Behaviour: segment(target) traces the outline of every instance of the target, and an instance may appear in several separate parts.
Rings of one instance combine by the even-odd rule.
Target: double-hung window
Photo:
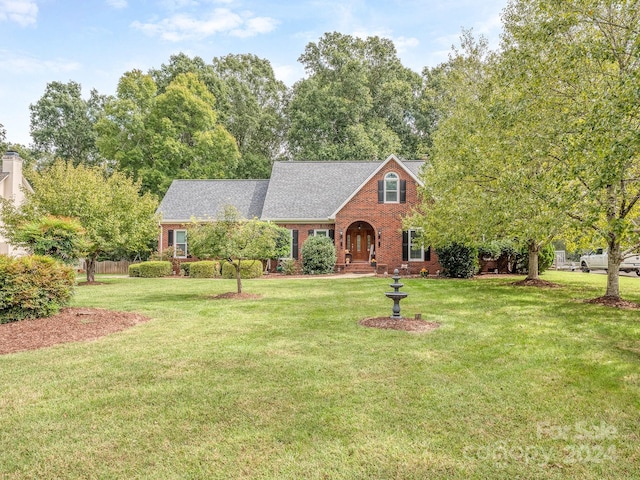
[[[396,173],[390,172],[385,175],[384,180],[384,203],[399,203],[399,178]]]
[[[175,236],[175,241],[174,245],[175,249],[175,258],[187,258],[187,230],[175,230],[174,234]]]
[[[409,237],[409,261],[422,261],[424,258],[424,249],[420,240],[419,242],[420,230],[410,229],[408,237]]]

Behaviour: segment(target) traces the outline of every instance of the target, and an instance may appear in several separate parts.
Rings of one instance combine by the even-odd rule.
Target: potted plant
[[[377,260],[374,258],[373,257],[370,261],[370,265],[375,268],[377,265]]]
[[[420,276],[423,278],[427,278],[429,275],[429,270],[425,268],[422,268],[420,271]]]

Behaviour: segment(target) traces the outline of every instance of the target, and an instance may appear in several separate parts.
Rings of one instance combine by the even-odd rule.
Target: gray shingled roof
[[[226,205],[234,205],[243,217],[248,218],[258,217],[264,220],[328,220],[343,203],[382,165],[385,161],[326,161],[314,162],[310,161],[294,162],[274,162],[270,180],[174,180],[158,208],[164,222],[183,223],[193,219],[215,219]],[[404,161],[402,162],[411,173],[418,177],[424,161]]]
[[[269,180],[174,180],[165,195],[158,209],[164,222],[189,222],[192,218],[199,219],[215,219],[226,205],[232,205],[236,207],[242,217],[249,219],[255,217],[261,217],[261,215]]]
[[[345,162],[339,161],[317,162],[274,162],[273,169],[262,215],[263,220],[293,220],[328,219],[339,206],[380,166],[382,162]]]

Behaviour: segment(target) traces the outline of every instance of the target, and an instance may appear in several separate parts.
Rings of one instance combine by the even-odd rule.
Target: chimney
[[[5,198],[11,198],[13,197],[18,205],[22,203],[24,195],[20,188],[22,184],[22,167],[23,161],[17,152],[13,151],[7,151],[2,158],[2,172],[9,173],[9,177],[5,181],[5,188],[4,190]]]

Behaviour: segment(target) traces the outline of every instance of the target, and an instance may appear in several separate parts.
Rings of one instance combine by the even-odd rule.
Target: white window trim
[[[173,243],[174,251],[174,258],[187,258],[188,252],[187,230],[185,229],[178,229],[174,230],[174,245]],[[185,238],[185,239],[184,243],[178,242],[177,240],[178,232],[184,232]],[[183,255],[177,255],[178,246],[180,243],[180,245],[184,244],[185,248],[184,247]]]
[[[424,261],[424,246],[420,244],[420,257],[418,258],[412,258],[412,251],[414,251],[412,247],[413,243],[412,238],[412,233],[417,232],[421,229],[409,229],[408,232],[408,260],[411,262]],[[417,248],[415,251],[417,252]]]
[[[383,181],[384,199],[384,203],[400,203],[400,178],[398,174],[394,172],[388,172],[385,176]],[[392,176],[396,177],[395,178],[396,186],[396,190],[387,190],[387,179]],[[387,199],[387,192],[396,192],[396,200],[392,201]]]
[[[327,238],[329,238],[329,229],[314,229],[314,236],[319,236],[317,235],[321,232],[323,232]]]

